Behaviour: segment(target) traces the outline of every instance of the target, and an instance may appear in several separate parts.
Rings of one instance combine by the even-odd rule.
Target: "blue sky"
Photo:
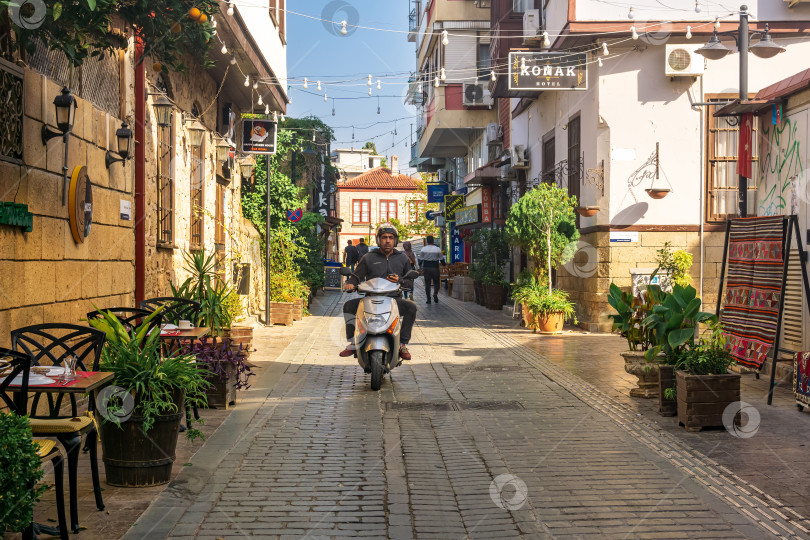
[[[294,117],[315,115],[334,128],[337,141],[332,147],[360,147],[373,136],[379,153],[386,156],[399,155],[401,172],[413,172],[406,169],[410,154],[411,124],[415,124],[415,109],[403,103],[409,73],[415,69],[415,46],[407,40],[409,4],[406,0],[308,0],[286,3],[289,11],[317,18],[338,21],[336,26],[287,12],[288,33],[287,61],[290,80],[309,78],[308,91],[301,89],[302,80],[294,82],[291,92],[292,102],[287,113]],[[390,32],[349,28],[345,37],[339,33],[341,20],[356,21],[356,25],[398,31]],[[327,82],[361,78],[344,84],[353,86],[334,86]],[[367,74],[373,75],[372,97],[368,97]],[[322,80],[322,92],[316,90],[316,80]],[[332,116],[333,98],[359,98],[361,99],[334,99],[335,116]],[[382,84],[381,92],[376,90],[378,78]],[[376,115],[379,95],[380,115]],[[328,97],[328,103],[323,102],[324,92]],[[355,126],[353,142],[351,126]],[[375,122],[388,122],[372,126]],[[392,135],[396,126],[397,136]]]

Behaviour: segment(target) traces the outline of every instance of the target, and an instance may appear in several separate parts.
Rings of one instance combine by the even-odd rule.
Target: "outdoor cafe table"
[[[172,354],[178,352],[181,348],[181,342],[186,341],[192,343],[196,340],[202,338],[210,333],[210,329],[205,327],[195,327],[188,329],[181,329],[165,330],[161,331],[160,338],[164,344],[166,354]]]
[[[78,378],[65,384],[58,382],[58,376],[52,377],[56,382],[49,384],[29,384],[29,392],[55,393],[73,394],[82,393],[87,393],[106,385],[111,382],[114,377],[114,373],[110,372],[95,372],[77,371]],[[8,389],[13,389],[15,385],[11,384]]]

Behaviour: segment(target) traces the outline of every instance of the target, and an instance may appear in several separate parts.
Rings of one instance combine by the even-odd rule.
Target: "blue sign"
[[[292,210],[288,210],[287,213],[287,219],[292,222],[297,222],[301,220],[303,215],[303,210],[299,208],[300,209]]]
[[[450,228],[451,226],[451,263],[463,262],[464,258],[464,243],[460,235],[460,231],[455,225],[455,223],[451,223]]]
[[[449,193],[449,186],[446,184],[427,184],[427,203],[439,203],[444,202],[444,196]]]

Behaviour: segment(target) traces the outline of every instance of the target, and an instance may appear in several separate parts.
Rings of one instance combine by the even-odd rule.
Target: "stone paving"
[[[633,410],[475,315],[469,305],[442,296],[439,305],[426,306],[417,293],[420,313],[410,349],[415,359],[394,371],[380,392],[370,392],[367,377],[353,360],[336,356],[343,344],[340,307],[345,295],[334,294],[323,298],[278,362],[277,379],[266,397],[231,415],[165,491],[129,531],[125,538],[343,538],[347,537],[400,538],[728,538],[809,537],[810,524],[779,501],[762,494],[731,471],[648,422],[640,422]]]

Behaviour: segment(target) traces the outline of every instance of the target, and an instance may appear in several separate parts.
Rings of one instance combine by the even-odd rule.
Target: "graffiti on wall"
[[[784,119],[781,125],[764,125],[761,130],[759,170],[760,186],[759,216],[783,215],[789,204],[793,187],[794,180],[801,178],[804,168],[799,141],[797,116],[792,116]],[[800,193],[799,197],[807,198],[807,193]],[[808,186],[804,185],[799,188],[806,190]]]

